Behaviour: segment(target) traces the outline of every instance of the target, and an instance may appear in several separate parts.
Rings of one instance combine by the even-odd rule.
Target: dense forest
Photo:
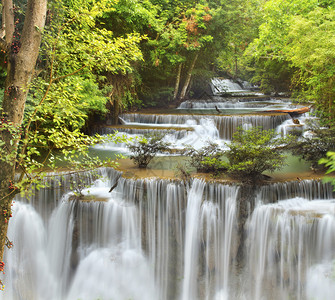
[[[46,165],[50,168],[55,168],[55,151],[62,153],[62,159],[72,164],[72,168],[88,168],[114,162],[104,162],[87,157],[87,147],[100,141],[101,137],[88,135],[91,125],[109,117],[116,123],[120,112],[135,110],[148,107],[165,107],[179,103],[185,99],[200,98],[206,91],[208,82],[215,76],[248,81],[258,86],[263,93],[275,95],[281,93],[289,95],[297,101],[310,103],[325,126],[335,126],[335,0],[211,0],[205,1],[183,0],[102,0],[7,0],[2,3],[2,26],[0,44],[0,101],[1,105],[0,134],[0,198],[1,208],[4,213],[0,215],[1,231],[1,258],[6,241],[6,233],[10,210],[10,203],[15,194],[38,182]],[[20,173],[18,180],[14,182],[15,173]]]

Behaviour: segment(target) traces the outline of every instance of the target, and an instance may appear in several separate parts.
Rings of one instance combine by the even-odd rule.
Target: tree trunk
[[[14,181],[17,153],[20,136],[19,131],[22,124],[26,99],[31,79],[35,66],[39,51],[40,44],[45,21],[47,5],[47,0],[28,0],[27,5],[24,24],[20,40],[20,49],[15,42],[13,36],[15,31],[14,24],[14,13],[12,0],[5,0],[3,3],[3,17],[5,29],[5,39],[0,41],[2,47],[6,52],[7,75],[5,85],[5,91],[2,108],[3,108],[3,114],[0,121],[0,126],[7,121],[12,127],[17,129],[18,134],[16,136],[11,132],[0,130],[0,138],[5,143],[6,157],[0,158],[0,258],[2,261],[7,234],[8,222],[11,210],[11,201],[15,194],[15,190],[10,186]]]
[[[194,68],[196,62],[199,55],[199,52],[197,52],[192,62],[188,71],[186,79],[180,95],[180,100],[184,100],[188,88],[191,80],[192,72]]]
[[[173,101],[177,100],[178,93],[179,91],[180,80],[181,76],[182,64],[181,62],[178,66],[178,68],[176,80],[174,92]]]
[[[329,119],[330,123],[333,123],[334,121],[334,114],[333,103],[334,99],[333,86],[333,77],[332,77],[328,80],[328,84],[326,93],[328,97],[328,103]]]
[[[237,77],[238,69],[238,65],[237,52],[237,48],[235,45],[234,53],[235,69],[234,79],[238,78]]]

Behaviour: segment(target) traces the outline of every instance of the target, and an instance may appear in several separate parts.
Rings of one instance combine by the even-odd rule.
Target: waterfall
[[[58,294],[57,284],[48,264],[48,259],[45,252],[46,246],[46,229],[41,218],[31,205],[17,202],[13,205],[13,217],[9,226],[8,233],[8,237],[14,244],[13,248],[5,251],[4,259],[6,266],[5,277],[3,281],[5,284],[5,291],[0,294],[1,299],[51,299]]]
[[[49,185],[58,188],[54,195],[50,186],[29,203],[18,197],[13,206],[13,218],[10,222],[8,236],[15,246],[5,252],[6,273],[4,277],[5,291],[0,295],[0,299],[17,300],[110,299],[157,300],[192,299],[196,300],[255,299],[314,299],[320,295],[327,300],[332,300],[335,282],[330,274],[334,273],[335,250],[335,202],[330,185],[314,180],[266,185],[256,189],[253,203],[247,210],[245,227],[240,226],[240,187],[195,179],[190,182],[156,179],[131,179],[119,178],[115,190],[108,192],[120,173],[109,169],[99,169],[99,173],[105,177],[94,180],[91,173],[83,173],[82,178],[93,186],[82,189],[83,200],[77,200],[65,185],[71,182],[71,175],[49,178]],[[39,201],[49,201],[52,205],[42,207]],[[59,182],[64,195],[59,199]],[[42,199],[44,194],[47,198],[55,195],[57,199]],[[245,228],[245,233],[241,235],[240,228]],[[240,256],[241,245],[245,255]]]
[[[274,184],[261,186],[258,191],[255,201],[258,202],[269,203],[273,203],[282,200],[294,198],[299,197],[310,200],[317,199],[333,199],[335,195],[334,196],[333,186],[329,183],[324,183],[320,180],[303,180],[301,181],[279,182]]]
[[[193,183],[188,196],[188,204],[186,214],[185,246],[184,255],[184,271],[182,293],[182,300],[194,299],[198,298],[196,294],[197,286],[197,277],[198,271],[196,262],[198,261],[199,250],[198,246],[199,242],[199,235],[198,233],[199,229],[198,225],[203,191],[205,184],[204,182],[196,179]]]
[[[160,125],[169,126],[175,126],[194,127],[196,131],[197,126],[202,127],[207,131],[210,127],[217,130],[220,139],[229,140],[231,139],[234,132],[236,132],[237,128],[242,126],[246,127],[255,126],[261,127],[265,130],[274,129],[290,117],[286,114],[278,115],[261,116],[255,115],[237,116],[197,115],[160,115],[138,114],[125,114],[121,116],[125,121],[128,124],[138,125],[143,124],[154,126]],[[195,132],[188,132],[187,135],[191,136]]]
[[[304,284],[307,272],[316,264],[326,261],[332,266],[335,256],[335,237],[334,233],[335,227],[335,205],[334,201],[318,200],[311,201],[301,198],[294,198],[281,201],[275,204],[259,205],[251,216],[248,228],[249,236],[248,252],[250,253],[248,266],[250,275],[254,278],[253,285],[248,287],[254,300],[267,298],[276,299],[304,299],[309,296],[305,294]]]
[[[269,97],[262,95],[263,96],[235,97],[213,97],[213,99],[203,100],[188,100],[184,101],[179,105],[178,109],[181,110],[181,109],[186,110],[190,112],[198,110],[211,110],[215,111],[216,108],[224,110],[229,109],[231,114],[233,109],[241,110],[242,109],[253,109],[253,111],[264,111],[274,109],[292,109],[297,108],[302,106],[292,104],[290,100],[286,99],[277,99]]]
[[[241,92],[246,91],[240,84],[229,79],[217,78],[213,78],[211,82],[211,84],[212,90],[214,95],[227,92]]]

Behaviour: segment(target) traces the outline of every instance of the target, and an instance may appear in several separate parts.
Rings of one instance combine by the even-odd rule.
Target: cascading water
[[[122,133],[131,139],[144,134],[154,133],[165,134],[165,140],[171,143],[170,149],[180,149],[185,147],[185,145],[190,145],[197,149],[206,146],[208,141],[214,142],[222,146],[231,140],[238,127],[246,129],[257,126],[266,130],[271,129],[277,130],[278,134],[285,135],[292,130],[303,132],[305,129],[304,122],[304,116],[299,118],[300,124],[295,124],[288,114],[284,113],[270,113],[274,111],[287,110],[301,108],[301,105],[294,104],[288,99],[271,98],[260,94],[244,95],[245,94],[232,97],[226,97],[214,96],[207,99],[189,100],[181,103],[177,109],[168,108],[159,110],[154,113],[151,111],[136,113],[124,113],[119,116],[120,125],[110,126],[102,126],[97,128],[96,132],[103,135],[118,132],[118,135]],[[129,154],[126,143],[108,143],[97,145],[95,149],[100,150],[115,151]],[[239,84],[229,80],[224,80],[217,78],[212,80],[219,86],[215,89],[223,89],[225,85],[228,91],[236,91],[237,87],[241,88]]]
[[[258,205],[249,221],[248,229],[249,233],[248,258],[249,276],[254,278],[253,284],[247,287],[252,299],[300,299],[314,299],[306,287],[311,285],[306,277],[312,277],[312,270],[317,264],[326,263],[331,267],[334,263],[335,255],[335,237],[334,233],[335,227],[335,201],[321,200],[310,201],[301,198],[280,201],[276,204]],[[320,284],[316,289],[324,294],[331,295],[332,288],[327,291],[323,290],[328,286]],[[326,296],[318,299],[333,299]],[[318,294],[314,291],[314,295]]]
[[[9,267],[5,279],[6,289],[2,299],[109,299],[112,295],[116,299],[189,299],[188,295],[198,295],[199,300],[205,293],[208,300],[217,290],[226,289],[228,280],[228,270],[230,260],[231,242],[236,220],[235,215],[236,187],[217,185],[211,185],[195,180],[189,188],[180,182],[172,182],[164,180],[140,180],[136,181],[120,179],[116,189],[109,193],[110,180],[96,182],[94,186],[82,192],[89,197],[94,197],[105,201],[90,202],[73,200],[72,194],[66,193],[47,221],[43,221],[32,205],[23,203],[17,201],[14,207],[14,217],[10,227],[9,236],[15,245],[13,249],[7,251],[5,259]],[[200,290],[197,286],[197,278],[193,269],[194,265],[201,274],[202,286]],[[203,247],[207,249],[205,259],[201,255]],[[196,254],[189,256],[189,251],[195,251]]]
[[[239,186],[209,183],[196,179],[187,184],[177,181],[152,179],[142,180],[118,179],[118,186],[110,193],[109,188],[119,175],[108,168],[98,172],[107,179],[96,181],[91,188],[83,190],[84,201],[75,200],[72,194],[66,192],[51,213],[35,211],[39,206],[37,200],[33,204],[16,201],[13,208],[14,217],[9,226],[9,237],[15,246],[6,252],[5,260],[7,268],[4,280],[6,287],[0,298],[9,300],[34,299],[66,300],[79,299],[143,299],[150,300],[197,299],[201,300],[246,299],[313,299],[319,289],[325,300],[330,300],[335,284],[331,276],[317,287],[313,278],[318,274],[325,277],[332,271],[335,258],[335,203],[330,186],[317,181],[307,181],[273,184],[259,188],[254,198],[255,203],[250,205],[250,215],[246,223],[246,240],[242,242],[240,237],[239,196],[240,190]],[[242,244],[246,248],[242,261],[238,249]],[[70,181],[65,177],[64,183]]]
[[[244,88],[242,85],[229,79],[218,78],[218,77],[212,79],[211,84],[212,90],[214,95],[223,93],[228,92],[232,93],[250,91]]]
[[[198,246],[199,240],[198,235],[199,227],[198,227],[202,197],[203,192],[205,183],[198,180],[196,180],[193,184],[189,192],[188,200],[188,204],[186,214],[185,240],[184,261],[184,277],[182,291],[182,295],[181,300],[197,299],[197,275],[198,271],[196,262],[198,261],[199,250]]]
[[[167,140],[173,143],[175,148],[182,148],[186,144],[190,144],[197,148],[203,147],[207,141],[214,141],[221,145],[223,141],[230,140],[237,128],[242,126],[246,128],[258,126],[264,128],[265,130],[274,129],[288,119],[289,119],[289,116],[284,114],[263,116],[257,115],[234,116],[200,115],[160,115],[138,114],[124,114],[122,117],[126,124],[135,126],[138,125],[155,126],[154,130],[158,130],[160,126],[163,127],[178,127],[185,130],[183,131],[173,131],[173,129],[168,132],[164,129],[159,131],[166,134],[166,140]],[[142,134],[151,130],[148,129],[136,129],[132,129],[131,134],[136,132]],[[112,149],[116,145],[109,144]],[[125,132],[130,131],[127,128]],[[120,130],[118,128],[114,130]]]

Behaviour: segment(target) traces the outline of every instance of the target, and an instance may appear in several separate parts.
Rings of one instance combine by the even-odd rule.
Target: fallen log
[[[308,112],[311,109],[308,107],[301,107],[303,108],[299,108],[290,110],[268,110],[264,112],[271,113],[288,113],[291,117],[292,118],[296,117],[301,114]]]

